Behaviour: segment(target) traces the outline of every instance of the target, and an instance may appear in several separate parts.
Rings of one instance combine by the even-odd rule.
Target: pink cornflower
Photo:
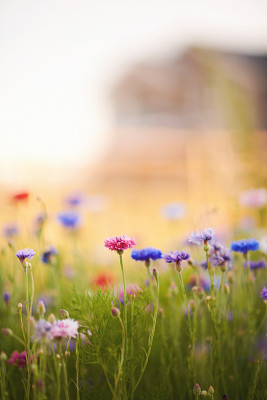
[[[11,356],[7,362],[10,365],[15,365],[21,368],[25,368],[27,365],[26,352],[24,351],[23,350],[20,354],[18,351],[14,351],[11,355]]]
[[[136,243],[134,238],[129,238],[123,235],[119,236],[113,237],[108,238],[104,241],[105,247],[112,251],[116,251],[120,254],[121,254],[125,251],[124,250],[132,248]]]
[[[142,290],[140,286],[136,284],[130,284],[126,286],[126,290],[127,296],[134,296],[134,297],[142,293]],[[119,296],[120,300],[122,300],[124,296],[124,290],[125,289],[121,288]]]
[[[78,333],[79,322],[72,319],[65,319],[63,320],[58,320],[51,326],[50,335],[53,339],[59,340],[69,338],[71,337],[75,339]]]

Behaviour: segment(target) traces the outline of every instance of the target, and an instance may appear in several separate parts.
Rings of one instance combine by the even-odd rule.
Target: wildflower
[[[26,259],[30,260],[35,254],[35,253],[32,249],[28,248],[25,248],[27,249],[17,251],[16,254],[17,257],[20,261],[22,265],[23,267],[24,265]]]
[[[29,193],[25,191],[26,192],[20,192],[15,194],[11,196],[11,200],[13,200],[15,202],[23,201],[28,200],[29,196]]]
[[[163,206],[161,210],[162,215],[167,219],[170,220],[177,220],[183,218],[186,213],[186,207],[183,203],[175,202],[174,203],[170,203]]]
[[[201,388],[199,384],[195,384],[193,388],[193,393],[195,396],[199,396],[201,393]]]
[[[242,254],[247,254],[248,251],[254,251],[259,250],[259,242],[255,239],[249,238],[251,239],[245,239],[233,242],[232,242],[231,246],[231,250],[237,252],[244,253]]]
[[[201,392],[201,396],[204,397],[206,397],[208,395],[207,391],[203,390]]]
[[[4,301],[6,305],[9,305],[10,301],[10,296],[9,292],[4,292],[3,297]]]
[[[214,389],[211,385],[208,390],[209,395],[210,394],[214,394]]]
[[[256,189],[251,189],[243,192],[240,197],[240,204],[244,206],[255,208],[260,208],[266,205],[267,201],[267,190],[263,188],[260,188]]]
[[[41,319],[35,323],[34,327],[35,329],[34,337],[37,339],[46,339],[50,340],[52,338],[51,333],[51,323],[43,319]]]
[[[44,315],[46,311],[46,308],[44,302],[41,300],[39,300],[37,306],[37,310],[39,315]]]
[[[265,269],[266,269],[266,263],[264,259],[257,261],[248,261],[249,268],[252,270]],[[244,263],[243,266],[246,267],[246,263]]]
[[[79,323],[76,321],[72,319],[66,319],[62,320],[57,320],[51,327],[51,331],[50,331],[52,339],[60,340],[72,337],[72,338],[76,338],[78,331]]]
[[[7,358],[7,357],[6,353],[2,351],[0,355],[0,361],[2,362],[6,362]]]
[[[140,286],[136,284],[131,284],[126,286],[126,292],[127,296],[131,296],[135,297],[141,293],[142,293],[142,290]],[[124,290],[123,287],[120,291],[119,296],[120,301],[123,302],[124,294]]]
[[[15,365],[19,367],[20,368],[25,368],[27,365],[27,361],[28,355],[26,358],[26,354],[28,354],[24,351],[23,350],[20,354],[18,351],[14,351],[11,355],[7,362],[10,365]]]
[[[83,195],[78,193],[73,193],[65,198],[65,203],[70,206],[72,206],[74,207],[82,204],[84,200]]]
[[[111,308],[111,313],[113,317],[119,317],[120,313],[120,310],[118,308],[114,307]]]
[[[7,328],[2,328],[1,331],[3,335],[9,337],[7,336],[11,336],[13,335],[13,331],[11,329]]]
[[[107,238],[104,242],[105,247],[112,251],[116,251],[120,254],[121,254],[125,251],[124,250],[132,248],[136,243],[134,238],[129,238],[123,235],[119,236],[118,236]]]
[[[10,238],[17,235],[19,232],[19,230],[17,224],[9,224],[5,226],[3,230],[3,234],[6,238]]]
[[[191,234],[188,240],[188,242],[192,244],[199,245],[203,243],[206,245],[208,241],[214,239],[215,235],[215,234],[212,228],[206,228],[205,230],[201,232],[197,231],[196,233],[194,232]]]
[[[68,319],[69,317],[69,312],[68,311],[64,309],[60,309],[60,314],[63,319]]]
[[[145,261],[146,266],[148,266],[150,265],[150,261],[153,260],[161,259],[162,255],[162,252],[158,249],[151,247],[147,247],[143,249],[136,249],[132,250],[131,256],[134,260],[139,261]]]
[[[263,299],[265,301],[267,301],[267,291],[266,287],[264,287],[261,292],[260,295]]]
[[[43,263],[47,264],[50,263],[53,256],[57,255],[57,251],[55,247],[51,246],[50,247],[50,248],[43,253],[41,258]]]
[[[57,218],[61,225],[69,229],[76,229],[81,223],[81,216],[77,213],[73,211],[67,211],[65,212],[59,213],[57,216]]]
[[[113,277],[109,275],[104,273],[99,273],[93,280],[93,285],[95,285],[103,289],[103,288],[110,287],[112,285],[113,281]]]
[[[179,253],[176,249],[174,252],[170,251],[169,254],[165,254],[162,258],[166,261],[164,262],[170,263],[175,262],[176,264],[177,269],[179,269],[181,265],[181,262],[185,260],[188,260],[190,257],[189,253],[184,250],[180,252]]]

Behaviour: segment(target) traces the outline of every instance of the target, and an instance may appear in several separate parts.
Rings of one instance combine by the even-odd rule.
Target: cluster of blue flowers
[[[150,260],[154,260],[161,259],[162,257],[162,252],[158,249],[151,247],[147,247],[143,249],[136,249],[132,250],[131,256],[134,260],[138,261],[142,261],[149,262]]]
[[[244,239],[237,241],[232,242],[231,246],[231,250],[235,252],[239,252],[247,255],[248,251],[254,251],[259,250],[259,242],[255,239],[249,238],[251,239]]]

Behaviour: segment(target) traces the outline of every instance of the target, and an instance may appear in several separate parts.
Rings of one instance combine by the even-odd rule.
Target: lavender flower
[[[71,194],[65,198],[65,201],[68,205],[73,207],[81,205],[84,201],[84,198],[82,194],[80,193],[73,193]]]
[[[179,253],[176,249],[174,252],[170,251],[169,254],[165,254],[161,257],[165,260],[165,262],[169,263],[176,262],[174,263],[179,263],[184,260],[188,260],[190,257],[189,253],[184,250],[180,252]]]
[[[263,299],[265,301],[267,301],[267,291],[266,287],[264,287],[261,292],[260,295]]]
[[[35,323],[35,331],[34,335],[35,339],[45,339],[50,340],[52,339],[51,332],[51,327],[52,327],[51,323],[43,319],[41,319]]]
[[[17,235],[19,232],[18,226],[15,224],[9,224],[5,226],[3,230],[3,235],[7,238],[9,238]]]
[[[21,264],[23,264],[27,258],[29,261],[35,254],[35,253],[32,249],[28,248],[25,248],[27,249],[17,251],[16,254],[17,258],[20,260]]]
[[[57,216],[57,218],[61,225],[67,228],[72,230],[77,228],[81,223],[81,217],[78,213],[71,211],[68,211],[60,213]]]
[[[161,210],[162,215],[167,219],[172,220],[177,220],[182,218],[186,213],[186,206],[182,203],[177,202],[173,203],[170,203],[163,206]]]
[[[249,261],[248,263],[249,267],[251,270],[266,269],[266,263],[264,259],[257,261]],[[244,261],[243,266],[246,267],[246,263]]]
[[[231,246],[231,250],[237,252],[244,253],[242,254],[247,254],[248,251],[254,251],[259,250],[259,242],[255,239],[249,238],[251,239],[243,239],[238,241],[232,242]]]
[[[206,228],[205,230],[201,232],[197,231],[196,233],[194,232],[191,234],[188,240],[188,242],[192,244],[199,245],[203,243],[206,245],[208,241],[214,239],[215,235],[215,234],[212,228]]]

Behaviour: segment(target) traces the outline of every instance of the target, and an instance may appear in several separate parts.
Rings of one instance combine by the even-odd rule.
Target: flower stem
[[[62,345],[60,344],[58,344],[59,352],[62,365],[63,373],[64,390],[65,394],[65,400],[69,400],[68,384],[68,380],[67,373],[66,365],[62,350]]]
[[[148,362],[152,347],[155,331],[157,319],[158,312],[159,298],[159,279],[157,276],[156,281],[157,285],[156,300],[156,305],[154,314],[153,319],[152,330],[149,337],[148,342],[148,349],[146,354],[146,358],[144,363],[141,369],[141,372],[139,378],[136,383],[134,387],[132,393],[132,397],[133,395],[133,394],[136,390],[144,374]]]
[[[118,386],[120,381],[122,370],[123,365],[125,356],[125,343],[126,337],[125,332],[125,328],[120,316],[118,316],[118,319],[122,329],[122,345],[121,354],[121,358],[120,362],[117,376],[115,380],[115,385],[113,397],[115,399],[117,398],[117,394]]]
[[[79,355],[80,339],[80,335],[79,333],[77,338],[76,345],[76,378],[77,394],[77,400],[80,400],[79,382]]]

